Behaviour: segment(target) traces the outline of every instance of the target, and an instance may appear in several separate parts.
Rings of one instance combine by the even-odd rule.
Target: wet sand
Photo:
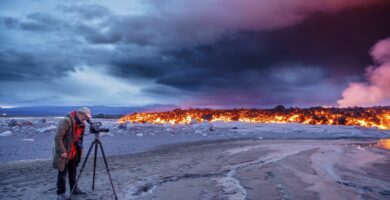
[[[203,199],[230,199],[234,200],[249,199],[390,199],[390,151],[366,145],[374,140],[351,140],[240,140],[210,141],[162,146],[147,152],[125,155],[108,157],[109,165],[115,188],[119,199]],[[55,186],[57,172],[51,168],[51,161],[43,160],[39,161],[22,161],[0,164],[0,199],[56,199]],[[86,191],[89,195],[73,196],[72,199],[114,199],[103,161],[98,157],[95,191],[91,189],[92,183],[92,160],[89,160],[80,180],[80,188]]]

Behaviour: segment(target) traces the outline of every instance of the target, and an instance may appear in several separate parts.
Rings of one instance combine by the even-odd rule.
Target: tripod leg
[[[112,188],[114,195],[116,200],[118,199],[114,187],[110,173],[108,166],[108,165],[104,151],[102,144],[99,140],[97,144],[100,146],[100,147],[103,157],[105,165],[109,178]]]
[[[95,145],[94,160],[93,176],[92,189],[93,190],[94,190],[95,178],[96,165],[97,155],[97,146],[99,145]]]
[[[71,200],[71,195],[72,197],[73,192],[75,189],[78,183],[80,177],[83,171],[89,156],[91,152],[92,148],[95,144],[96,147],[97,145],[96,141],[93,141],[90,146],[87,154],[83,162],[82,166],[80,170],[80,172],[76,180],[76,182],[71,191],[68,200]]]

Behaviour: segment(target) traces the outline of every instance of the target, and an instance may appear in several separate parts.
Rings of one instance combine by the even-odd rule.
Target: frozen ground
[[[390,151],[372,146],[381,138],[390,138],[390,131],[354,127],[332,126],[318,126],[295,124],[267,124],[225,123],[219,122],[184,125],[116,124],[114,120],[103,120],[103,127],[110,127],[110,133],[103,135],[101,139],[108,156],[109,167],[119,199],[193,200],[296,199],[390,199]],[[12,122],[4,120],[0,127],[0,199],[8,200],[15,199],[27,200],[36,199],[43,200],[56,198],[55,189],[57,171],[51,168],[51,148],[58,118],[23,118]],[[89,199],[114,199],[102,159],[98,157],[97,165],[96,189],[91,191],[92,179],[92,163],[89,159],[79,184],[81,188],[88,192],[87,196],[73,196],[74,200]],[[93,139],[93,135],[85,136],[87,149]]]
[[[212,200],[305,199],[390,199],[390,175],[388,170],[390,166],[390,151],[382,149],[369,147],[367,141],[349,139],[327,140],[263,140],[247,139],[245,140],[215,141],[207,141],[192,143],[169,145],[150,151],[127,155],[113,156],[108,156],[109,166],[118,199],[137,200]],[[43,200],[56,198],[55,187],[57,172],[50,167],[50,161],[23,161],[0,164],[0,199]],[[92,183],[92,160],[89,160],[80,180],[79,187],[87,192],[87,196],[72,196],[73,200],[90,199],[88,200],[100,199],[105,200],[114,198],[102,160],[98,158],[97,164],[95,191],[91,189]]]
[[[370,128],[322,125],[305,125],[292,123],[286,124],[265,124],[236,122],[226,123],[222,122],[204,123],[198,123],[187,125],[174,125],[166,124],[162,125],[142,124],[133,124],[129,123],[121,125],[116,124],[116,119],[94,119],[97,121],[103,121],[103,127],[111,128],[109,134],[102,134],[101,140],[107,155],[114,155],[127,154],[149,150],[157,146],[176,143],[202,141],[251,138],[258,139],[320,139],[361,138],[371,139],[386,138],[390,137],[390,131]],[[47,117],[45,118],[13,118],[17,121],[11,121],[11,119],[2,120],[0,126],[0,162],[5,162],[23,160],[50,159],[52,155],[52,145],[55,132],[56,126],[60,118]],[[84,145],[87,150],[94,137],[93,135],[85,136],[85,141]]]

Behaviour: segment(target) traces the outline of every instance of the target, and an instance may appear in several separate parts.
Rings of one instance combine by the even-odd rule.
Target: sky
[[[91,105],[128,106],[154,104],[171,104],[186,107],[272,107],[278,105],[306,107],[313,106],[363,106],[390,105],[390,56],[390,1],[386,0],[156,0],[60,0],[0,0],[0,107],[56,105]]]

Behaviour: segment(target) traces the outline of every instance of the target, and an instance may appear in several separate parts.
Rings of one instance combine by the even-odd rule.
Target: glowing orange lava
[[[338,125],[372,127],[380,129],[390,130],[390,107],[384,107],[362,108],[358,107],[350,108],[326,108],[320,107],[300,109],[302,108],[292,108],[286,109],[282,106],[278,106],[273,109],[236,109],[224,110],[202,109],[190,109],[186,110],[176,109],[172,111],[162,112],[154,112],[134,113],[123,117],[118,120],[119,123],[131,122],[134,123],[146,123],[161,124],[165,123],[176,124],[188,124],[194,122],[202,122],[206,120],[211,122],[218,121],[230,122],[233,121],[249,122],[264,123],[290,123],[288,122],[317,125],[316,124]]]

